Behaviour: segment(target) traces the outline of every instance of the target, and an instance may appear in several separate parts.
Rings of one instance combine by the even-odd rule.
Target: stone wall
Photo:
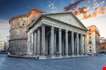
[[[9,43],[10,48],[9,46],[9,52],[11,55],[24,56],[26,55],[27,51],[27,46],[26,41],[28,40],[24,39],[18,39],[14,40],[11,40],[9,41],[10,45]]]
[[[10,36],[9,39],[10,37],[9,44],[9,54],[13,55],[22,56],[26,55],[27,51],[27,39],[26,28],[28,24],[27,21],[27,16],[21,16],[16,18],[11,21],[10,22],[10,28],[11,26],[10,31]]]
[[[9,41],[9,54],[12,55],[19,56],[23,56],[27,55],[27,35],[26,30],[27,32],[27,26],[32,22],[33,18],[38,18],[36,17],[40,16],[41,12],[42,13],[41,11],[36,9],[32,9],[32,11],[24,15],[14,17],[9,20],[10,28],[9,34],[10,32]]]

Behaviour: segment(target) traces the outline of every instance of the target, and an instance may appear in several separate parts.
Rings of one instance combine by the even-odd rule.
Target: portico
[[[68,57],[84,55],[86,54],[86,50],[85,35],[86,29],[78,20],[74,15],[69,13],[60,13],[62,14],[55,13],[57,14],[53,14],[53,18],[52,15],[50,15],[46,14],[46,15],[41,17],[40,19],[39,17],[39,22],[37,21],[33,22],[33,26],[29,26],[28,37],[28,54],[32,56],[42,57],[42,56],[46,58],[47,58],[51,57],[49,58],[62,57]],[[70,15],[75,19],[71,19],[75,21],[76,22],[71,21],[70,24],[68,24],[64,22],[61,21],[62,18],[59,19],[61,20],[56,19],[57,17],[57,16],[61,17],[61,15],[65,16],[64,15],[66,14],[67,17],[67,14],[69,14],[67,18],[71,18],[70,17],[69,15]],[[79,25],[72,25],[73,23],[77,24]],[[68,21],[66,20],[68,19],[64,20],[64,21]]]

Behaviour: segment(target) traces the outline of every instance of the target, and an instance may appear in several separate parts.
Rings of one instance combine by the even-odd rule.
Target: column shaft
[[[86,54],[86,44],[85,35],[83,35],[84,39],[84,54]]]
[[[31,33],[31,45],[30,48],[32,57],[34,54],[34,50],[33,46],[34,48],[33,37],[33,33]]]
[[[56,36],[56,32],[54,32],[54,54],[56,57],[57,53],[57,47],[56,49],[57,45]]]
[[[37,55],[40,55],[40,29],[38,29],[37,32]]]
[[[83,35],[81,33],[81,54],[84,54],[84,46]]]
[[[42,55],[46,55],[46,51],[44,50],[46,50],[45,43],[45,26],[43,24],[42,29]]]
[[[72,44],[71,42],[72,51],[72,55],[76,54],[74,52],[74,32],[71,32],[71,40]]]
[[[50,50],[51,56],[54,56],[54,27],[51,27],[51,35],[50,46]]]
[[[66,50],[65,48],[66,56],[68,56],[68,31],[66,29],[65,36],[65,44]]]
[[[77,55],[79,55],[79,34],[77,32]]]
[[[36,32],[34,32],[34,39],[33,44],[34,42],[34,46],[33,49],[34,47],[33,51],[34,57],[36,54],[36,50],[37,42],[36,37],[37,39],[36,35],[37,37]]]
[[[59,53],[61,57],[62,55],[62,31],[63,30],[59,29]]]

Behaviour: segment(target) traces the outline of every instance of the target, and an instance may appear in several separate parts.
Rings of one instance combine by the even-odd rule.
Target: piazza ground
[[[85,57],[70,58],[68,59],[50,59],[42,60],[28,59],[18,58],[14,58],[6,57],[8,56],[4,54],[0,54],[0,70],[102,70],[102,67],[106,65],[106,55],[91,56]]]

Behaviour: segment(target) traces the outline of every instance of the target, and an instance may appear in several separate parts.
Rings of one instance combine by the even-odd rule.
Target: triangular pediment
[[[58,13],[48,14],[45,16],[52,18],[63,22],[67,24],[74,25],[72,26],[78,27],[82,29],[86,29],[86,27],[79,21],[77,17],[76,17],[70,12],[66,12],[64,13]]]

